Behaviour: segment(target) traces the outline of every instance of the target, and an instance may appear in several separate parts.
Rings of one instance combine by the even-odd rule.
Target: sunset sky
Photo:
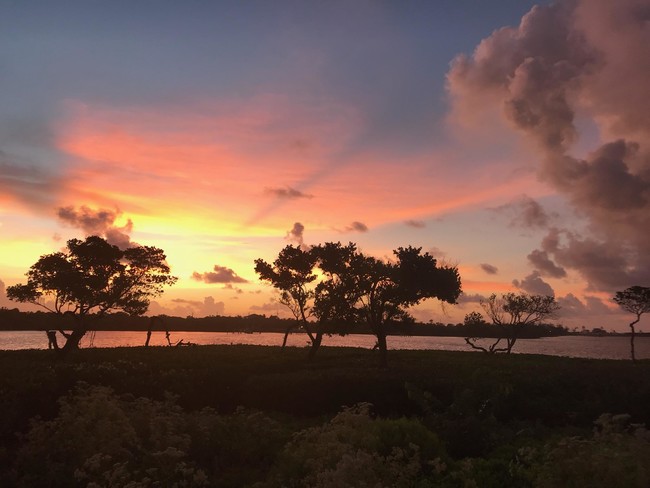
[[[635,285],[650,287],[650,0],[533,2],[528,0],[340,1],[31,1],[0,1],[0,306],[15,307],[5,296],[5,287],[24,281],[27,269],[43,254],[63,249],[67,239],[97,234],[118,245],[145,244],[163,248],[178,283],[153,303],[150,312],[184,316],[285,314],[272,289],[256,280],[253,259],[272,260],[287,243],[356,242],[364,253],[388,258],[398,246],[418,246],[460,269],[464,292],[459,305],[443,307],[431,300],[413,311],[421,321],[456,322],[478,307],[479,297],[511,290],[555,295],[563,308],[558,321],[566,325],[625,330],[631,318],[610,302],[614,292]]]

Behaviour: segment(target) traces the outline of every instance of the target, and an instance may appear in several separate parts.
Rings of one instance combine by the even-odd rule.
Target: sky
[[[68,239],[99,234],[118,246],[152,245],[163,249],[178,283],[153,301],[149,312],[183,316],[287,314],[272,288],[256,279],[254,259],[272,261],[286,244],[312,245],[330,241],[355,242],[364,253],[387,259],[398,246],[417,246],[459,269],[464,289],[458,306],[428,300],[412,311],[417,320],[455,323],[479,307],[480,297],[512,291],[554,295],[562,307],[558,321],[568,326],[624,331],[631,319],[610,300],[615,291],[650,282],[650,0],[584,0],[551,2],[450,0],[406,2],[374,0],[313,2],[117,0],[63,1],[0,0],[0,306],[17,307],[5,297],[5,287],[25,281],[25,273],[41,255],[62,250]]]

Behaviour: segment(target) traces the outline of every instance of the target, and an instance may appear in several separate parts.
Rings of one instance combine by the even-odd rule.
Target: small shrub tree
[[[631,331],[630,345],[632,362],[636,360],[635,355],[634,343],[635,335],[635,325],[639,322],[642,314],[650,312],[650,287],[633,286],[621,291],[616,292],[613,300],[624,310],[635,315],[636,319],[629,324]]]
[[[492,323],[500,328],[501,334],[491,345],[486,348],[477,344],[477,337],[466,337],[465,342],[472,348],[488,353],[504,352],[509,354],[517,341],[520,332],[526,325],[540,325],[544,320],[554,317],[560,307],[552,296],[534,295],[523,293],[516,294],[511,292],[498,297],[493,293],[488,299],[481,302],[481,306]],[[500,346],[504,338],[506,342],[505,346]]]
[[[479,312],[473,311],[467,314],[466,314],[463,321],[463,325],[468,326],[484,325],[485,321],[483,315]]]

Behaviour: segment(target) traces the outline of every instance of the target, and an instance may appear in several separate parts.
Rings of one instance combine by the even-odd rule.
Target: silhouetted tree
[[[466,337],[465,342],[473,348],[488,353],[504,352],[509,354],[514,346],[521,331],[525,326],[541,324],[544,320],[554,317],[560,307],[552,296],[530,295],[523,293],[516,294],[511,292],[498,297],[493,293],[488,299],[481,302],[481,306],[490,320],[501,329],[502,337],[498,337],[495,342],[486,348],[477,344],[477,337]],[[499,346],[504,338],[507,344],[503,347]]]
[[[314,253],[310,250],[306,250],[298,246],[289,245],[281,250],[276,260],[271,265],[262,259],[255,260],[255,270],[261,280],[266,281],[281,292],[280,303],[288,307],[296,320],[295,325],[301,327],[308,335],[311,345],[309,357],[313,358],[321,344],[323,335],[322,327],[312,324],[309,319],[313,316],[313,303],[315,296],[315,288],[313,284],[317,277],[314,273],[316,259]],[[285,332],[282,346],[286,346],[287,336],[294,326],[290,326]]]
[[[467,314],[466,314],[463,321],[463,325],[468,326],[484,325],[485,323],[484,317],[480,312],[473,311]]]
[[[617,291],[613,299],[623,310],[636,315],[636,319],[629,324],[631,331],[631,335],[630,344],[632,361],[636,361],[634,345],[635,335],[635,324],[639,322],[642,314],[650,312],[650,287],[633,286],[621,291]]]
[[[393,252],[397,261],[385,261],[363,254],[351,243],[344,247],[339,243],[327,243],[312,250],[319,256],[318,265],[327,278],[319,286],[319,295],[316,303],[322,316],[327,316],[328,320],[364,321],[376,337],[382,367],[387,366],[387,328],[389,324],[409,319],[408,308],[428,298],[436,298],[449,303],[455,303],[461,291],[461,283],[457,268],[437,265],[437,260],[427,253],[421,254],[421,248],[399,248]]]
[[[49,311],[74,316],[74,324],[69,334],[60,327],[59,331],[67,340],[62,350],[78,349],[80,341],[89,329],[88,318],[92,316],[98,318],[111,311],[123,311],[132,315],[142,315],[147,311],[151,297],[161,295],[164,286],[175,284],[177,277],[171,276],[164,252],[157,247],[141,246],[121,250],[99,236],[89,236],[84,240],[72,239],[67,242],[67,252],[58,252],[41,256],[27,273],[27,283],[7,287],[7,295],[11,300],[35,304]]]
[[[255,261],[255,269],[261,279],[267,281],[281,291],[281,302],[291,310],[298,324],[305,330],[311,341],[310,358],[314,355],[319,347],[326,330],[338,330],[342,335],[356,323],[365,322],[376,337],[382,366],[386,365],[387,347],[386,338],[388,324],[410,319],[407,309],[427,298],[436,298],[454,304],[461,291],[460,278],[456,267],[438,267],[435,259],[427,253],[421,254],[421,248],[400,248],[394,252],[397,262],[384,261],[362,254],[352,242],[347,245],[330,242],[306,250],[296,246],[286,246],[272,265],[261,259]],[[322,272],[322,279],[317,282],[316,267]]]

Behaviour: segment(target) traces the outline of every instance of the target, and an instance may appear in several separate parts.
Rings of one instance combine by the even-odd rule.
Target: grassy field
[[[650,437],[641,424],[650,425],[650,361],[637,362],[577,359],[526,355],[497,356],[447,351],[389,351],[390,368],[377,369],[375,353],[366,349],[322,348],[315,360],[307,363],[304,349],[233,345],[229,346],[88,349],[61,359],[50,351],[0,351],[0,457],[2,486],[347,486],[440,486],[592,486],[614,486],[602,483],[616,480],[616,486],[650,486]]]

